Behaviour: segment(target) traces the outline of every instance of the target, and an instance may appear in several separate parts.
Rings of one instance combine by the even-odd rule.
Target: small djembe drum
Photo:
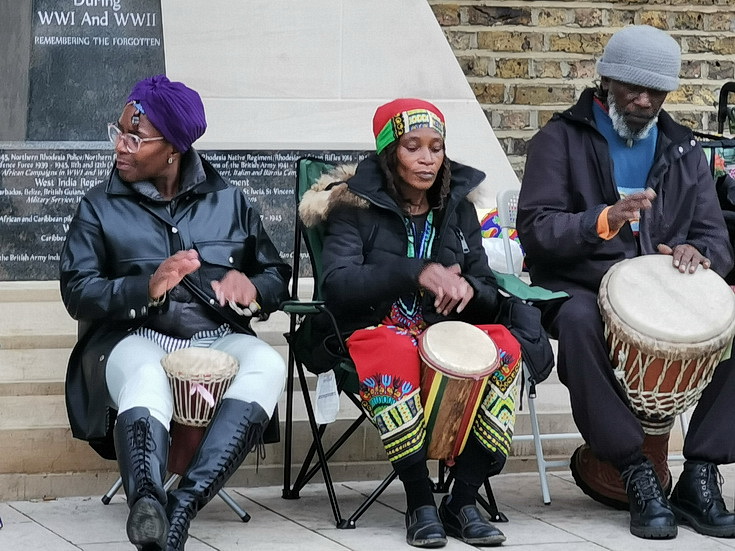
[[[177,450],[170,453],[169,464],[169,471],[182,474],[199,444],[206,428],[213,416],[217,405],[232,381],[239,368],[237,359],[225,352],[213,349],[192,347],[181,349],[168,354],[162,358],[161,363],[168,378],[172,392],[174,404],[173,422],[171,428],[172,446]]]
[[[631,409],[641,421],[644,431],[652,436],[669,433],[677,415],[686,411],[698,401],[704,389],[711,380],[716,367],[730,350],[735,332],[735,294],[719,275],[700,266],[694,274],[680,272],[672,266],[672,257],[665,255],[647,255],[622,261],[614,265],[602,279],[598,300],[615,375],[627,395]]]
[[[499,367],[500,361],[497,347],[489,335],[477,327],[461,321],[444,321],[431,326],[419,336],[419,351],[422,365],[421,382],[421,395],[426,425],[429,458],[445,460],[450,466],[463,449],[471,430],[476,413],[480,405],[489,376]]]

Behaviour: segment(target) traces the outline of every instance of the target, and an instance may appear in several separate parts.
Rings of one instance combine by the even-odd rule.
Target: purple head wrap
[[[203,135],[206,129],[206,121],[203,103],[198,93],[180,82],[172,82],[164,75],[157,75],[137,82],[128,97],[127,101],[139,103],[143,107],[142,111],[148,118],[156,129],[181,153],[185,153],[197,139]]]

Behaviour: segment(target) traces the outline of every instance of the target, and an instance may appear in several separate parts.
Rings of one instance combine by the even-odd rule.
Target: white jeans
[[[129,335],[116,345],[109,356],[106,369],[107,388],[112,405],[121,413],[135,407],[144,407],[168,429],[173,415],[173,399],[168,380],[160,361],[166,355],[166,351],[153,341],[139,335]],[[281,355],[268,344],[254,336],[243,334],[230,334],[216,340],[210,347],[230,354],[239,360],[239,369],[223,398],[231,398],[247,402],[257,402],[271,417],[285,385],[286,367]]]

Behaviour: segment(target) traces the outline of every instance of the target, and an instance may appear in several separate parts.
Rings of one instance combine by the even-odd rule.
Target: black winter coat
[[[177,251],[194,248],[200,254],[201,268],[185,277],[182,284],[218,318],[237,332],[254,334],[249,325],[250,318],[237,315],[229,307],[221,308],[216,300],[210,282],[221,279],[229,270],[236,269],[248,276],[258,291],[258,301],[265,312],[273,312],[288,295],[287,283],[291,273],[263,228],[259,214],[250,204],[242,192],[222,178],[210,164],[191,149],[182,160],[182,193],[174,199],[173,215],[169,211],[168,202],[152,200],[140,194],[120,179],[114,168],[108,181],[93,188],[83,198],[69,227],[60,260],[60,282],[63,301],[71,316],[80,321],[80,338],[72,353],[67,369],[66,402],[73,435],[94,444],[106,443],[115,415],[108,407],[105,374],[106,359],[114,346],[126,335],[166,309],[167,303],[158,308],[148,308],[148,281],[161,262]]]
[[[472,323],[493,323],[497,314],[498,302],[498,288],[482,246],[480,226],[475,208],[466,198],[467,194],[484,180],[485,174],[478,170],[458,163],[451,163],[451,186],[445,207],[434,215],[438,230],[429,259],[407,258],[408,237],[403,213],[395,202],[384,190],[377,157],[373,155],[360,162],[354,176],[348,180],[349,191],[367,201],[364,208],[345,205],[335,207],[329,215],[323,253],[323,293],[328,306],[335,313],[343,330],[350,331],[380,323],[389,312],[391,306],[399,297],[418,290],[418,277],[426,262],[436,262],[446,266],[459,264],[462,274],[474,290],[474,297],[460,315],[454,313],[447,317],[436,313],[433,304],[434,297],[426,293],[423,306],[424,318],[429,324],[446,319],[459,319]]]
[[[578,103],[563,113],[557,114],[530,142],[520,195],[517,225],[533,283],[556,290],[568,290],[579,286],[597,292],[602,277],[612,265],[623,259],[657,252],[658,243],[675,246],[687,242],[712,261],[712,269],[724,277],[733,266],[733,255],[722,213],[717,200],[713,178],[702,150],[689,129],[677,123],[663,110],[659,116],[659,135],[653,167],[648,175],[647,185],[657,193],[652,209],[641,212],[639,246],[628,223],[615,238],[607,241],[598,236],[596,225],[600,212],[620,199],[613,176],[612,162],[606,140],[596,129],[592,108],[593,89],[584,90]]]

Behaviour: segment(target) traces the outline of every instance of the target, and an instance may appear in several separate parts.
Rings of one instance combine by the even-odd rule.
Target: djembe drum
[[[229,386],[239,367],[237,359],[225,352],[214,349],[193,347],[177,350],[163,357],[161,363],[168,378],[173,397],[174,405],[173,421],[171,428],[172,446],[177,450],[170,452],[169,471],[179,474],[183,473],[200,442],[206,428],[213,416],[217,405]]]
[[[647,255],[618,262],[604,276],[601,283],[598,300],[615,375],[625,392],[632,410],[641,421],[644,431],[652,435],[668,434],[676,417],[694,405],[713,376],[715,368],[730,350],[735,332],[735,294],[720,276],[713,271],[699,267],[694,274],[680,272],[672,266],[672,257],[665,255]]]
[[[489,335],[475,326],[459,321],[444,321],[431,326],[419,336],[419,351],[422,365],[421,382],[421,398],[425,414],[429,459],[444,459],[450,465],[461,452],[471,431],[474,418],[481,402],[489,376],[499,367],[500,361],[497,347]]]

